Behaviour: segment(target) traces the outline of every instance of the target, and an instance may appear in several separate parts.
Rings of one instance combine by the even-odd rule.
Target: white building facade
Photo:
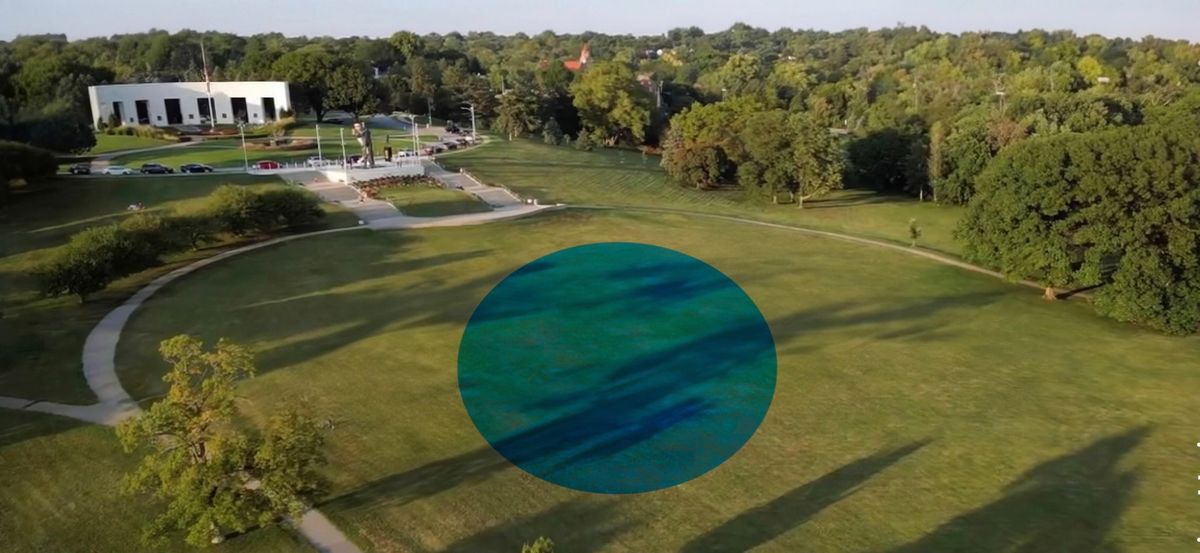
[[[282,110],[293,110],[287,83],[282,81],[248,81],[244,82],[211,82],[211,104],[209,90],[203,82],[145,83],[92,86],[88,88],[93,124],[110,123],[115,115],[122,125],[145,125],[160,126],[183,125],[208,125],[215,119],[216,124],[234,124],[240,121],[252,124],[261,124],[276,120]]]

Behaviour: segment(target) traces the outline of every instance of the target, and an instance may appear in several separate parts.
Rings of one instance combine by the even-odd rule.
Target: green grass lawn
[[[135,315],[118,347],[118,371],[130,392],[143,399],[163,392],[162,365],[155,352],[159,340],[181,332],[245,343],[257,352],[260,374],[240,387],[251,418],[303,398],[334,423],[328,450],[332,494],[322,509],[368,551],[514,551],[541,534],[552,537],[563,551],[849,551],[924,552],[951,551],[1189,551],[1195,547],[1195,421],[1200,337],[1172,338],[1097,317],[1082,301],[1044,302],[1036,291],[897,252],[755,226],[673,214],[568,211],[487,226],[400,232],[357,232],[293,242],[217,264],[162,291]],[[725,464],[688,484],[657,492],[623,496],[580,494],[530,477],[501,459],[476,432],[457,393],[456,355],[464,324],[485,293],[521,265],[564,247],[601,241],[633,241],[670,247],[703,260],[735,279],[762,310],[777,341],[778,381],[772,408],[751,442]]]
[[[206,175],[183,177],[147,177],[61,178],[37,185],[11,196],[9,205],[0,206],[0,322],[0,395],[86,404],[95,400],[82,377],[79,359],[84,338],[97,321],[145,282],[185,261],[214,254],[221,249],[220,245],[172,257],[167,265],[120,280],[82,305],[73,298],[39,298],[30,271],[75,233],[92,226],[117,222],[131,214],[126,206],[141,202],[150,213],[166,213],[202,205],[204,197],[221,184],[230,183],[260,188],[285,186],[278,178],[243,175]],[[354,225],[356,218],[340,207],[328,206],[330,216],[325,224],[332,226]]]
[[[97,134],[96,137],[97,144],[85,154],[93,155],[118,151],[154,147],[174,143],[173,141],[136,136]]]
[[[962,210],[956,207],[924,203],[906,197],[882,195],[867,190],[847,190],[835,192],[824,198],[807,201],[802,211],[794,205],[772,205],[768,199],[750,197],[743,191],[697,191],[670,183],[659,165],[659,158],[629,151],[609,150],[582,152],[569,147],[549,146],[530,140],[510,141],[492,138],[485,146],[438,157],[450,169],[465,168],[486,182],[503,184],[525,196],[537,198],[543,202],[670,208],[718,213],[834,231],[908,244],[909,220],[915,218],[923,231],[922,246],[950,253],[959,253],[960,247],[951,236]]]
[[[492,211],[490,207],[471,194],[456,190],[451,190],[434,185],[412,185],[400,187],[386,188],[380,191],[381,199],[390,202],[405,215],[420,217],[432,217]]]
[[[0,410],[0,493],[0,535],[4,539],[3,551],[14,553],[150,551],[193,552],[198,550],[179,541],[151,548],[141,544],[139,537],[143,524],[160,511],[161,506],[145,497],[120,495],[120,478],[134,467],[137,458],[123,453],[112,429],[79,423],[67,419],[46,415]],[[211,550],[219,552],[295,552],[311,551],[307,543],[287,531],[274,528],[253,532],[230,540]]]

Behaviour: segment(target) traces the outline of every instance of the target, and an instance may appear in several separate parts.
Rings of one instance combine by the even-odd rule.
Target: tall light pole
[[[472,141],[477,140],[476,129],[475,107],[472,103],[468,102],[464,104],[467,105],[471,115],[472,135]]]
[[[244,161],[244,170],[248,173],[249,166],[248,161],[248,157],[244,132],[244,124],[239,120],[238,126],[241,139]]]
[[[345,147],[344,134],[344,128],[339,128],[339,135],[341,144],[341,148],[343,157],[343,170],[348,172],[348,160]],[[347,180],[349,180],[348,175],[347,176]]]
[[[316,139],[318,151],[318,163],[323,165],[324,161],[321,148],[321,141],[319,123],[315,125]]]

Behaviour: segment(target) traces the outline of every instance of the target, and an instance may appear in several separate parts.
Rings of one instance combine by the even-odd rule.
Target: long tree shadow
[[[616,500],[576,499],[558,504],[532,516],[514,519],[486,529],[452,544],[445,548],[446,553],[476,553],[486,551],[520,551],[523,544],[530,543],[542,535],[554,540],[557,550],[575,553],[592,553],[600,550],[634,525],[630,521],[621,519]]]
[[[488,445],[455,456],[435,461],[407,471],[390,475],[365,484],[352,491],[328,500],[324,504],[336,510],[371,509],[387,506],[400,506],[419,499],[427,498],[460,485],[483,480],[513,466]]]
[[[1122,458],[1137,447],[1150,432],[1146,426],[1099,440],[1080,450],[1038,465],[1009,485],[1003,498],[950,520],[919,540],[895,549],[890,553],[969,552],[973,553],[1010,552],[1099,553],[1117,553],[1121,549],[1108,540],[1108,533],[1128,505],[1139,478],[1134,470],[1119,470],[1118,465]]]
[[[767,503],[744,512],[684,545],[680,553],[700,553],[743,552],[766,543],[811,519],[821,511],[856,492],[869,479],[928,444],[928,440],[913,443],[890,451],[882,451],[849,463],[815,480],[802,485]]]

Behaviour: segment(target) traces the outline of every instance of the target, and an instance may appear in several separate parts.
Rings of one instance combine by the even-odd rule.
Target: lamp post
[[[472,141],[477,141],[476,128],[475,107],[472,103],[468,102],[464,104],[468,107],[471,115],[472,135]]]
[[[417,125],[415,115],[411,114],[404,115],[410,123],[410,128],[412,136],[412,152],[413,158],[417,156],[419,149],[419,138]]]
[[[345,148],[344,135],[344,128],[339,128],[339,134],[343,159],[343,170],[348,172],[348,160]],[[348,174],[347,179],[348,181]]]
[[[324,161],[321,146],[321,141],[319,124],[316,124],[315,127],[317,147],[318,149],[318,163],[323,165]]]
[[[239,121],[238,123],[238,127],[241,139],[241,143],[243,152],[244,162],[244,170],[248,173],[249,168],[245,137],[244,132],[245,124]]]

